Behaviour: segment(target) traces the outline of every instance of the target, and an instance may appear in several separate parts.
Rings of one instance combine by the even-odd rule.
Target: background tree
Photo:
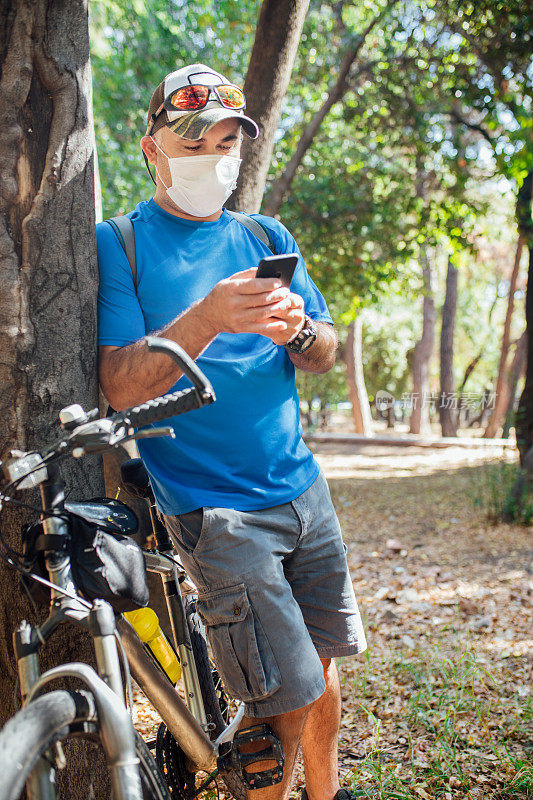
[[[369,401],[363,374],[362,345],[362,334],[363,320],[360,312],[348,327],[348,333],[344,350],[346,366],[346,375],[350,400],[352,404],[352,416],[354,424],[355,432],[367,436],[373,436],[372,420]]]
[[[442,316],[440,350],[440,362],[441,372],[439,412],[442,434],[445,438],[457,436],[458,417],[455,393],[455,384],[453,366],[454,340],[458,287],[458,271],[449,256],[446,280],[446,290],[444,303],[442,309]]]
[[[270,165],[274,139],[301,34],[302,28],[310,0],[263,0],[256,29],[255,38],[244,84],[244,92],[247,99],[247,112],[258,124],[260,131],[257,140],[243,139],[242,162],[237,189],[231,198],[229,207],[256,214],[260,209],[266,178]]]
[[[514,0],[504,4],[491,0],[476,4],[456,1],[439,5],[438,13],[458,39],[458,51],[454,66],[457,84],[456,95],[461,98],[464,111],[454,111],[457,122],[473,130],[493,147],[497,169],[514,183],[517,198],[516,215],[519,231],[527,245],[531,270],[532,223],[531,218],[531,184],[533,180],[533,147],[531,137],[531,118],[533,91],[530,75],[531,65],[531,44],[533,36],[533,10]],[[528,357],[524,390],[519,404],[517,437],[522,464],[533,443],[532,425],[533,413],[533,358]],[[529,316],[532,312],[531,301],[526,301],[526,317],[529,354],[531,345],[529,339],[533,322]]]
[[[502,342],[495,389],[495,405],[484,433],[484,437],[491,438],[495,436],[508,408],[511,390],[508,359],[511,342],[511,324],[513,315],[516,289],[523,246],[523,238],[519,237],[516,248],[513,269],[510,282],[507,309],[502,337]]]

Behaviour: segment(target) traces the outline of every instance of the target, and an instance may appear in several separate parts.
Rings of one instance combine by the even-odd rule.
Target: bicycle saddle
[[[120,465],[122,483],[126,491],[137,497],[144,499],[153,500],[153,494],[146,469],[140,458],[136,458],[127,460]]]

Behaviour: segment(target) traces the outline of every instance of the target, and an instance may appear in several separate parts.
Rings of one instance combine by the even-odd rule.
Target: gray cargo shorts
[[[345,548],[325,477],[321,472],[312,486],[291,502],[263,510],[248,512],[209,506],[178,516],[163,516],[168,531],[187,570],[199,588],[198,610],[205,623],[214,658],[228,692],[244,702],[246,716],[266,717],[291,711],[315,701],[326,690],[321,659],[360,653],[366,649],[366,640],[347,565]]]

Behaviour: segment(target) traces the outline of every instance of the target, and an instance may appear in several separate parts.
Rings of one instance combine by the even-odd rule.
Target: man
[[[218,399],[213,405],[170,420],[177,438],[145,439],[139,445],[160,509],[184,564],[199,587],[199,610],[205,621],[217,664],[229,691],[246,703],[244,726],[267,721],[282,741],[286,762],[283,784],[248,792],[255,800],[286,799],[298,746],[302,745],[306,783],[303,795],[311,800],[348,800],[353,794],[339,787],[337,753],[340,718],[340,687],[334,657],[357,653],[367,646],[348,571],[340,531],[324,477],[301,436],[294,368],[320,373],[333,367],[337,339],[325,302],[308,275],[296,242],[280,221],[256,215],[280,253],[297,253],[298,262],[290,291],[275,279],[255,279],[257,263],[272,252],[255,234],[222,208],[236,183],[242,134],[257,137],[257,125],[245,115],[243,92],[210,68],[196,63],[169,74],[156,89],[150,102],[146,135],[140,140],[145,159],[154,168],[156,189],[153,199],[139,204],[131,214],[136,239],[137,287],[124,253],[110,224],[98,225],[100,381],[111,406],[121,410],[182,386],[179,369],[165,356],[148,352],[142,338],[153,331],[180,344],[199,364],[213,384]]]

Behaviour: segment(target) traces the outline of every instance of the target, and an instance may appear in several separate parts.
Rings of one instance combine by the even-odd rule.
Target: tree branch
[[[357,59],[367,37],[375,27],[399,0],[391,0],[383,11],[370,22],[362,33],[357,35],[349,48],[344,53],[335,82],[330,86],[326,99],[321,107],[314,113],[299,140],[294,153],[282,174],[272,185],[270,191],[263,208],[263,213],[268,216],[274,216],[278,211],[300,165],[304,156],[318,132],[324,120],[333,106],[342,99],[350,87],[349,78],[352,66]]]
[[[471,122],[464,117],[458,110],[454,108],[448,112],[451,119],[454,120],[469,129],[477,132],[492,146],[494,142],[492,137],[486,129],[480,124]]]

